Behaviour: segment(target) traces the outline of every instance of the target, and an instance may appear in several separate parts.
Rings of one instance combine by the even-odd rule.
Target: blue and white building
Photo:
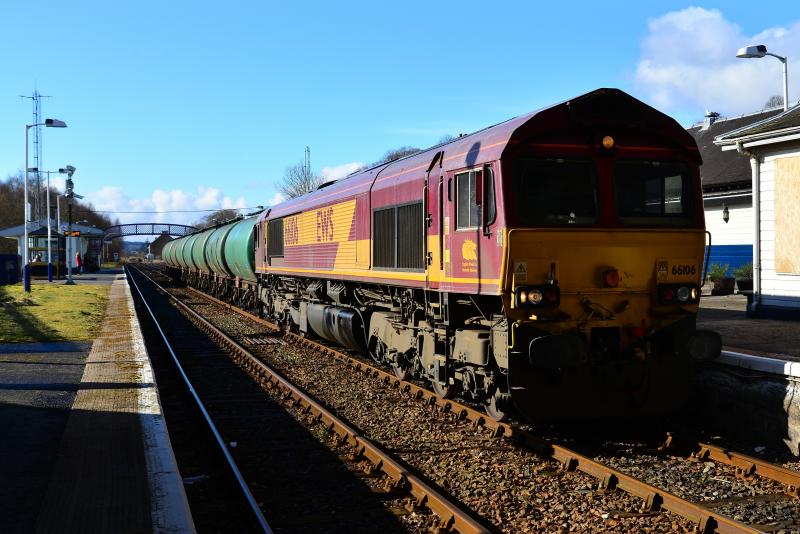
[[[753,262],[753,235],[754,213],[752,199],[752,175],[749,161],[735,152],[722,151],[714,143],[715,138],[728,132],[740,129],[780,114],[783,108],[776,108],[732,118],[721,117],[719,113],[707,112],[704,121],[691,127],[687,131],[696,139],[703,161],[701,170],[706,226],[711,234],[710,264],[729,265],[729,274],[738,267]]]

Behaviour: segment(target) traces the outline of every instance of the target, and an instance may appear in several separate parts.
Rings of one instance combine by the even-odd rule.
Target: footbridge
[[[135,223],[131,224],[122,224],[109,227],[104,230],[104,240],[110,240],[115,238],[139,235],[158,235],[167,234],[173,237],[186,235],[195,232],[197,228],[189,225],[160,223]]]

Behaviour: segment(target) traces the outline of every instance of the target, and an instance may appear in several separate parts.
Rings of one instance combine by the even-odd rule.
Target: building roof
[[[73,231],[80,231],[82,237],[102,237],[104,234],[104,230],[96,227],[73,223],[72,228]],[[41,224],[37,221],[31,221],[27,223],[28,225],[28,235],[38,235],[47,236],[47,223]],[[0,230],[0,237],[17,238],[24,235],[24,225],[18,225],[16,226],[7,228]],[[51,220],[51,230],[54,234],[59,231],[55,220]],[[67,224],[64,220],[61,225]]]
[[[716,145],[727,145],[736,143],[738,141],[755,141],[761,139],[766,139],[785,136],[800,132],[800,106],[794,106],[788,110],[779,114],[764,119],[754,124],[744,126],[732,131],[719,135],[715,139]]]
[[[735,152],[723,151],[715,144],[715,139],[725,135],[730,132],[751,126],[781,114],[782,108],[777,108],[731,118],[717,117],[709,126],[705,126],[705,122],[693,126],[687,129],[694,138],[698,146],[703,160],[703,164],[700,169],[703,188],[704,192],[726,190],[746,189],[751,187],[751,170],[749,159]]]

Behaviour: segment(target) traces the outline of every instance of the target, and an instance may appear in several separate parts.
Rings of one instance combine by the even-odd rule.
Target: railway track
[[[717,466],[721,480],[742,480],[746,487],[765,486],[754,491],[749,500],[746,495],[701,502],[680,495],[694,495],[647,472],[643,464],[647,463],[651,470],[664,470],[664,464],[651,458],[632,469],[630,464],[608,455],[598,454],[597,458],[544,439],[516,425],[495,422],[480,412],[455,401],[444,399],[416,384],[399,380],[391,373],[333,348],[290,333],[281,333],[275,325],[189,288],[193,295],[201,296],[206,301],[236,312],[242,317],[294,345],[330,355],[341,364],[365,378],[379,383],[385,390],[416,404],[459,427],[470,427],[483,437],[487,451],[505,447],[530,451],[538,456],[555,460],[561,473],[581,473],[593,477],[596,482],[588,489],[582,486],[577,492],[594,493],[597,488],[604,490],[620,489],[642,500],[636,510],[624,509],[601,514],[603,528],[611,530],[617,527],[622,531],[631,529],[629,518],[642,519],[664,517],[659,511],[665,510],[683,518],[684,522],[671,522],[666,530],[683,529],[696,529],[702,532],[752,532],[777,531],[798,524],[793,518],[766,524],[753,519],[753,514],[746,514],[747,507],[766,502],[789,502],[788,508],[796,508],[797,489],[800,485],[800,474],[752,457],[726,450],[708,443],[683,442],[675,436],[668,436],[657,450],[646,452],[656,458],[671,458],[666,463],[679,470],[691,471],[690,466],[701,466],[701,473],[708,473],[710,465]],[[469,492],[460,491],[451,482],[448,489],[461,498],[486,517],[487,511],[478,504],[479,499],[470,499]],[[520,525],[501,515],[489,518],[498,529],[516,528]],[[259,336],[253,333],[240,336],[245,343]],[[439,480],[434,469],[428,476],[433,480]],[[306,385],[312,390],[315,379],[310,379]],[[358,414],[349,414],[350,420],[359,420]],[[449,482],[445,477],[440,484],[447,488]],[[370,422],[366,420],[360,428],[369,428]],[[709,478],[698,477],[701,484]],[[646,480],[659,482],[658,487]],[[372,430],[377,436],[381,430]]]
[[[335,502],[335,510],[329,510],[330,515],[316,514],[318,521],[301,524],[295,522],[283,523],[281,528],[290,531],[360,531],[367,530],[393,531],[426,530],[430,527],[467,533],[489,532],[488,528],[475,519],[458,504],[414,474],[404,465],[291,383],[185,304],[176,301],[195,325],[218,344],[253,378],[294,414],[314,426],[323,439],[332,439],[335,456],[321,455],[325,466],[315,465],[313,455],[300,458],[302,472],[330,469],[330,463],[344,460],[361,473],[361,483],[367,482],[371,491],[362,493],[369,493],[388,502],[387,509],[405,517],[409,512],[430,511],[417,518],[391,524],[384,518],[371,517],[368,509],[343,486],[326,495],[308,484],[294,494],[296,508],[301,503],[314,503],[319,509],[320,499]],[[234,454],[229,451],[230,442],[222,439],[222,434],[231,435],[231,429],[222,433],[214,428],[213,432],[241,483],[241,490],[256,509],[260,508],[241,474],[233,461]],[[254,490],[264,507],[269,507],[267,485],[282,493],[287,493],[286,484],[265,476],[260,479],[261,492]],[[139,274],[131,277],[135,289],[151,310],[143,291],[143,277],[159,290],[164,290],[139,268]],[[269,434],[281,433],[287,438],[284,426],[296,426],[284,419],[269,422]],[[275,460],[264,449],[250,452],[262,456],[268,471],[275,471],[269,464]],[[187,379],[187,384],[200,406],[203,393]],[[165,340],[174,334],[174,323],[167,328],[158,328]],[[282,443],[282,448],[297,448],[295,441]],[[259,423],[251,418],[243,420],[245,424]],[[238,394],[229,387],[226,392],[233,397]],[[181,358],[171,350],[178,365]],[[280,508],[292,507],[291,503],[282,503]],[[189,370],[180,372],[185,377],[193,372]],[[331,480],[324,480],[326,488],[331,486]],[[192,352],[190,343],[183,352]],[[258,406],[247,411],[258,413]],[[205,415],[214,410],[203,408]],[[151,311],[152,319],[157,322],[156,315]],[[248,429],[240,429],[240,437]],[[215,403],[225,402],[218,397]],[[212,425],[210,414],[206,419]],[[323,479],[333,475],[327,472]],[[265,532],[269,528],[264,521]]]

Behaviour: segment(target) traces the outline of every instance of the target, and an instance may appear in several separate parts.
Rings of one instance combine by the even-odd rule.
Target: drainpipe
[[[757,154],[743,148],[743,143],[739,140],[736,145],[738,153],[750,158],[752,174],[752,202],[754,210],[754,232],[753,255],[753,299],[748,312],[755,314],[761,302],[761,274],[760,253],[761,249],[760,238],[761,215],[760,204],[760,159]]]

